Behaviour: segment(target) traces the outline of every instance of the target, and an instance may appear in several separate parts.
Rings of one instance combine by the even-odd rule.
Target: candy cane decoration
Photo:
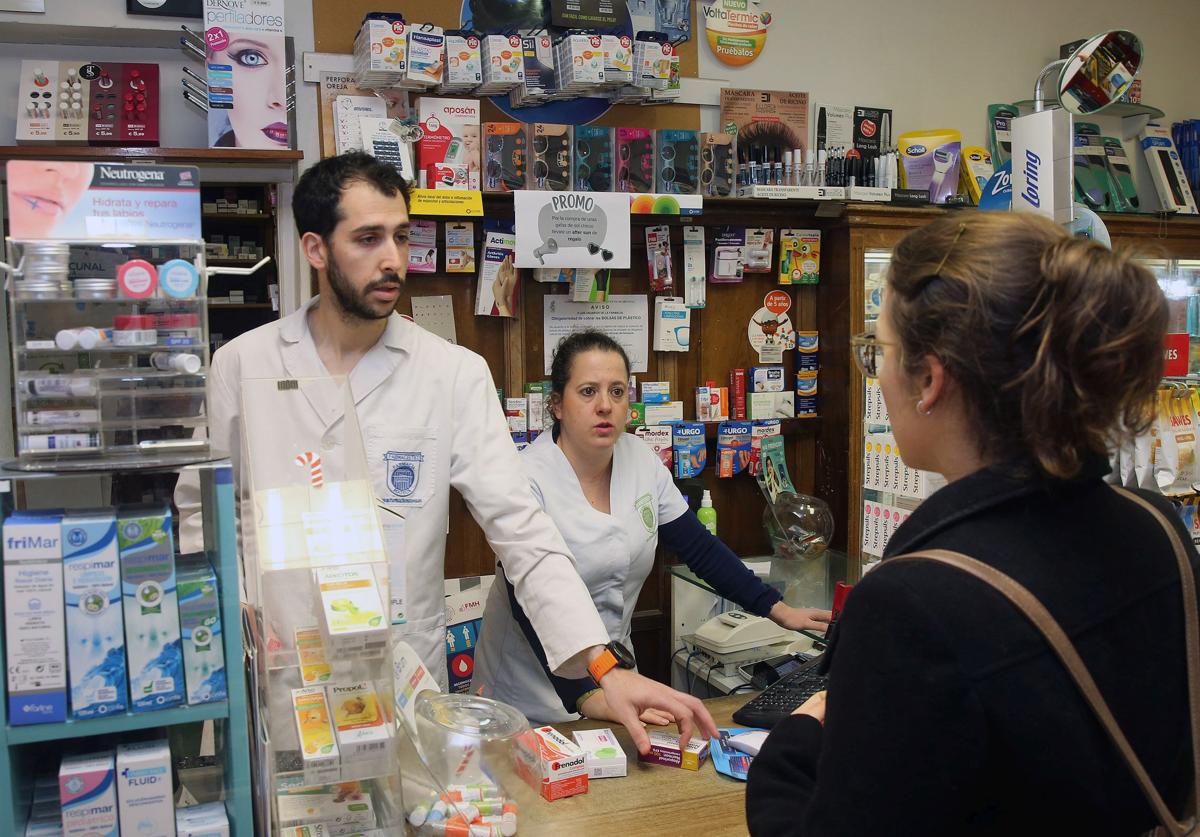
[[[321,460],[319,455],[311,451],[307,451],[297,456],[294,461],[296,465],[303,467],[308,467],[311,487],[318,488],[323,487],[323,476]]]

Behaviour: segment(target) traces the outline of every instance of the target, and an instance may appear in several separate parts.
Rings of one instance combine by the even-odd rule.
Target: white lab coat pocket
[[[394,428],[376,427],[368,428],[366,444],[370,470],[376,475],[376,492],[379,502],[404,514],[405,509],[423,507],[434,494],[437,477],[437,454],[438,430],[427,427],[400,426]]]

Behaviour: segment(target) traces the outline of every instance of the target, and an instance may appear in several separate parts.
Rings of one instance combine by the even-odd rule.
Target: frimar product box
[[[223,700],[227,697],[224,651],[217,576],[204,554],[180,556],[177,568],[177,586],[186,691],[188,704],[199,704]]]
[[[325,688],[317,686],[291,690],[293,712],[305,769],[336,767],[340,759]]]
[[[538,740],[541,777],[540,793],[548,802],[587,792],[588,786],[588,772],[585,754],[577,745],[550,726],[543,726],[533,730]]]
[[[363,564],[320,567],[313,570],[318,593],[322,635],[327,655],[333,657],[349,654],[377,654],[385,648],[388,640],[388,622],[385,616],[379,585],[371,566]]]
[[[573,733],[574,742],[584,751],[589,779],[595,779],[626,776],[628,769],[627,758],[611,728],[597,730],[580,730]]]
[[[331,705],[338,746],[342,759],[377,758],[387,755],[390,739],[389,727],[377,691],[370,682],[362,682],[345,686],[331,685],[327,688],[327,696]]]
[[[638,759],[643,762],[683,768],[697,771],[709,756],[709,741],[705,738],[691,738],[686,747],[681,749],[679,735],[658,731],[648,731],[650,742],[650,751],[645,755],[639,754]]]
[[[122,585],[116,534],[116,514],[112,508],[68,512],[62,520],[63,567],[71,712],[73,719],[87,719],[126,711],[128,703],[125,642],[122,612]]]
[[[3,530],[5,648],[7,665],[8,719],[11,726],[63,722],[67,714],[67,672],[65,639],[63,576],[61,541],[61,514],[53,512],[16,512],[4,520]]]
[[[230,832],[227,813],[223,802],[213,802],[177,809],[175,818],[176,837],[230,837]]]
[[[170,509],[166,507],[126,507],[117,514],[117,536],[121,567],[126,643],[131,705],[134,712],[155,710],[181,705],[186,701],[180,634],[173,541]]]
[[[98,753],[63,757],[59,772],[59,786],[62,809],[62,832],[65,837],[119,837],[114,754],[111,750]]]
[[[175,814],[171,767],[171,753],[167,740],[119,744],[116,753],[116,784],[120,830],[126,835],[171,835],[175,827]]]

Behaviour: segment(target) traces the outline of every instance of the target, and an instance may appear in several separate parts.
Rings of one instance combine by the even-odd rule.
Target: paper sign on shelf
[[[614,339],[625,349],[630,361],[630,372],[643,373],[647,371],[649,334],[648,296],[644,295],[609,295],[604,302],[572,302],[562,295],[548,294],[544,297],[543,336],[544,373],[549,375],[554,351],[561,339],[575,332],[591,328],[598,329]]]
[[[558,192],[522,190],[514,193],[514,209],[516,220],[516,252],[515,263],[517,267],[588,267],[626,269],[630,267],[630,209],[628,196],[622,193]]]
[[[411,215],[420,216],[479,217],[483,216],[482,195],[480,191],[440,189],[411,189],[409,211]]]

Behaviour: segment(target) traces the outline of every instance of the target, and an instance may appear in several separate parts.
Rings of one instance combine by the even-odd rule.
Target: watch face
[[[636,667],[636,662],[632,652],[619,642],[613,641],[606,646],[613,654],[616,658],[619,667],[627,669],[632,669]]]

